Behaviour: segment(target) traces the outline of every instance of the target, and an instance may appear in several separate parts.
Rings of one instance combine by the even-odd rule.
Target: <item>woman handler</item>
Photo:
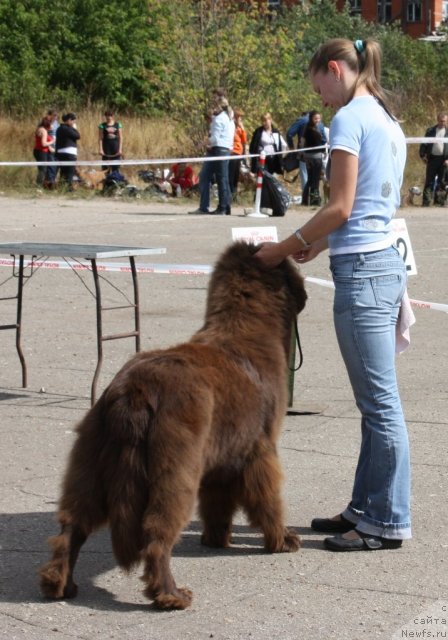
[[[280,243],[263,245],[257,254],[262,261],[273,267],[290,254],[300,263],[307,263],[328,247],[335,289],[334,322],[338,341],[361,416],[361,445],[351,499],[342,513],[330,518],[315,518],[311,527],[316,531],[340,534],[323,540],[326,548],[333,551],[379,550],[400,547],[403,540],[411,537],[410,506],[410,467],[408,437],[398,391],[395,367],[395,327],[406,284],[405,265],[391,238],[390,221],[400,203],[400,190],[406,158],[406,145],[403,133],[392,113],[380,84],[381,52],[378,43],[372,40],[352,42],[344,39],[333,39],[323,44],[313,56],[309,68],[312,86],[321,97],[324,106],[332,106],[337,112],[330,127],[330,200],[300,229]]]

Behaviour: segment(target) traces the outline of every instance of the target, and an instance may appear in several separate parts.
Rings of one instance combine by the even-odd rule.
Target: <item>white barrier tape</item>
[[[444,304],[432,302],[428,302],[414,299],[410,299],[411,305],[417,308],[430,309],[444,312],[448,314],[448,304]],[[306,281],[325,287],[334,289],[334,282],[312,277],[305,277]]]
[[[423,144],[430,143],[436,143],[441,141],[441,139],[436,137],[408,137],[410,138],[406,138],[406,142],[410,144],[414,144],[423,143]]]
[[[0,166],[22,166],[26,167],[49,166],[111,166],[154,165],[184,163],[197,163],[210,162],[222,160],[229,160],[253,158],[257,158],[261,154],[231,155],[225,156],[206,156],[182,158],[161,159],[127,160],[96,160],[50,161],[17,161],[13,162],[5,161],[0,161]],[[275,155],[302,152],[319,149],[325,149],[326,145],[323,146],[280,151],[268,155]]]
[[[87,160],[65,161],[0,161],[0,166],[23,167],[52,166],[129,166],[172,164],[181,163],[201,163],[210,161],[243,159],[250,158],[259,157],[260,154],[245,154],[247,155],[208,156],[160,159],[110,160]],[[327,149],[329,145],[323,145],[319,147],[312,147],[297,149],[291,149],[275,152],[268,155],[275,155],[311,151],[315,151],[318,149]],[[440,138],[411,137],[406,139],[407,144],[429,143],[440,142]]]
[[[212,267],[208,265],[172,264],[143,264],[136,264],[136,271],[139,273],[150,273],[178,275],[195,275],[210,274],[212,271]],[[62,261],[37,259],[33,260],[24,260],[24,268],[28,267],[48,269],[71,269],[75,271],[92,271],[91,262],[79,261]],[[130,272],[131,270],[129,263],[112,263],[102,262],[96,264],[98,272]],[[14,260],[6,258],[0,258],[0,266],[13,266]]]
[[[139,273],[147,273],[177,275],[208,275],[212,273],[213,267],[209,265],[191,264],[146,264],[136,264],[136,271]],[[91,270],[91,266],[90,262],[57,261],[41,260],[24,260],[24,267],[29,267],[49,269],[71,269],[76,271]],[[411,299],[410,300],[411,305],[417,308],[436,310],[448,313],[448,304],[444,304]],[[119,272],[130,272],[131,270],[129,263],[97,263],[97,267],[98,271]],[[321,286],[334,289],[334,285],[332,281],[306,276],[305,281]],[[11,259],[4,259],[0,258],[0,266],[12,266],[15,262]]]

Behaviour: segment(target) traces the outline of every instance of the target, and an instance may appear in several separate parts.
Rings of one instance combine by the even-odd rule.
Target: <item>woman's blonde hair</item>
[[[376,97],[389,115],[393,116],[388,97],[381,85],[381,48],[378,42],[372,39],[351,41],[346,39],[335,38],[329,40],[320,46],[311,59],[308,70],[312,74],[320,72],[328,73],[328,62],[333,61],[344,61],[352,71],[359,74],[353,88],[353,94],[360,85],[364,85],[371,94]]]

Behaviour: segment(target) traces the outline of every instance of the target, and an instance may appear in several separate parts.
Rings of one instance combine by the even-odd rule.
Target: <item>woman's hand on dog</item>
[[[309,249],[303,249],[295,250],[297,240],[294,235],[287,239],[279,243],[268,242],[260,244],[258,251],[255,255],[267,266],[273,268],[278,265],[290,255],[296,263],[303,264],[313,259],[318,255],[322,249],[319,242],[314,243]]]
[[[262,263],[268,267],[273,268],[277,266],[286,258],[288,254],[284,252],[283,243],[266,242],[259,245],[258,249],[255,255]]]

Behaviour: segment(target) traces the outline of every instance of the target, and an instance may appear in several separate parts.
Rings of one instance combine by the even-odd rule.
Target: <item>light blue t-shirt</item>
[[[390,222],[400,204],[400,191],[406,159],[406,144],[403,132],[397,121],[390,117],[373,96],[360,96],[354,98],[337,112],[331,123],[330,132],[330,153],[337,149],[346,151],[358,157],[358,173],[355,197],[350,218],[340,227],[328,236],[330,255],[376,250],[390,246]]]

